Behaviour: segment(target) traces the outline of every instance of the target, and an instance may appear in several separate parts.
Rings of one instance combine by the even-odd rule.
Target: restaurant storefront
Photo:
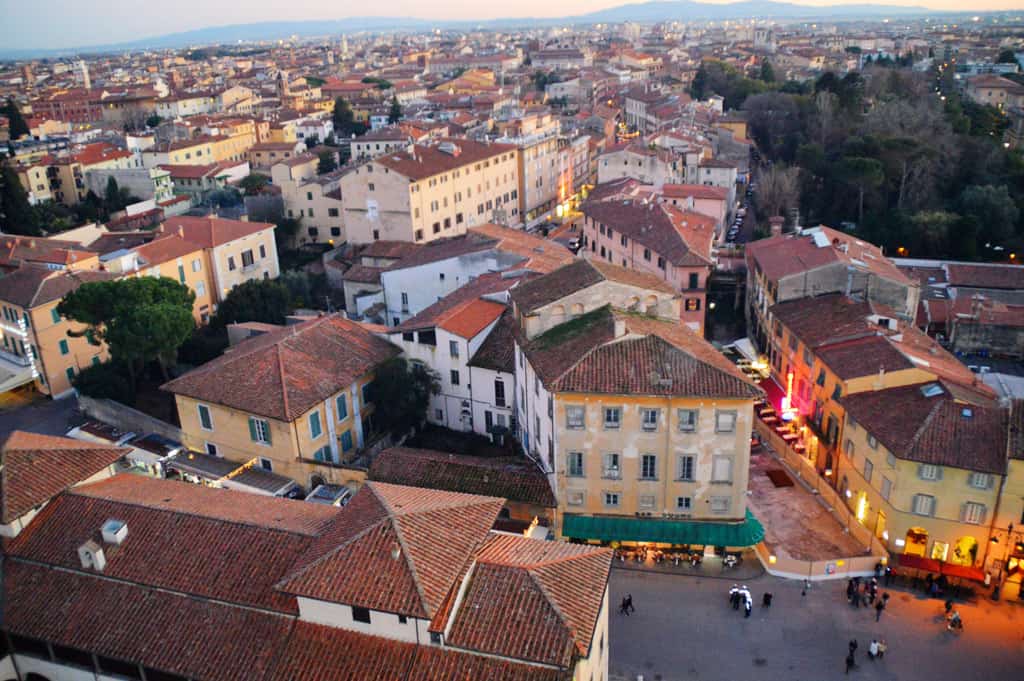
[[[764,528],[748,509],[744,520],[739,522],[668,520],[611,516],[589,516],[568,514],[563,517],[561,535],[571,540],[594,544],[631,548],[647,547],[663,551],[695,551],[697,547],[713,548],[716,554],[731,550],[741,550],[755,545],[764,539]]]

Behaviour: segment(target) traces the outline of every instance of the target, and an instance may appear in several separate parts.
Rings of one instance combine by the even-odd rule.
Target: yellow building
[[[518,207],[519,180],[515,145],[489,144],[462,139],[447,139],[431,145],[415,145],[404,151],[387,154],[361,164],[341,178],[341,194],[344,198],[344,221],[348,242],[360,244],[380,240],[403,241],[421,243],[465,233],[469,227],[491,222],[515,225],[521,222]]]
[[[990,569],[994,557],[988,551],[1000,495],[1006,481],[1009,411],[945,381],[935,381],[850,395],[840,400],[846,411],[842,456],[836,467],[840,496],[844,497],[858,519],[892,551],[975,568]]]
[[[188,287],[195,295],[193,314],[197,324],[206,324],[213,312],[215,289],[211,281],[208,253],[201,246],[186,240],[178,233],[172,232],[134,249],[136,256],[136,276],[150,276],[171,278]]]
[[[41,393],[53,397],[63,396],[72,389],[71,381],[83,368],[107,360],[107,349],[83,336],[73,336],[68,333],[82,331],[81,325],[70,322],[59,315],[56,309],[62,297],[87,282],[114,279],[116,275],[98,270],[52,269],[40,264],[25,264],[0,279],[0,393],[31,384]]]
[[[517,429],[522,445],[547,472],[558,501],[559,520],[555,529],[561,537],[604,542],[654,542],[667,545],[749,546],[762,538],[760,525],[747,513],[746,502],[753,403],[761,393],[732,363],[679,321],[679,294],[655,277],[609,265],[580,261],[518,286],[511,292],[519,327],[515,352]]]
[[[162,386],[174,395],[187,447],[242,462],[257,458],[261,466],[310,486],[326,481],[341,484],[363,480],[364,472],[349,466],[359,452],[377,439],[369,388],[377,366],[398,354],[398,349],[357,324],[337,315],[321,317],[247,340],[216,359]]]

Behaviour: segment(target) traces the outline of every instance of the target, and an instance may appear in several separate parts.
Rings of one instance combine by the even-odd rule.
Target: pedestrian
[[[745,613],[744,618],[750,618],[752,611],[752,599],[748,593],[744,600],[744,609]]]
[[[885,571],[885,578],[884,582],[885,586],[889,586],[891,581],[892,571],[892,567],[886,564]]]
[[[846,594],[848,601],[852,601],[855,590],[855,584],[852,578],[848,582],[847,588],[846,590]]]
[[[856,639],[851,639],[848,645],[850,654],[853,655],[856,651],[858,647],[858,643]]]
[[[845,662],[846,667],[845,668],[845,672],[848,676],[850,670],[855,666],[855,661],[854,656],[851,651],[847,656]]]
[[[769,592],[764,592],[762,602],[762,607],[771,607],[773,596],[773,594]]]
[[[733,609],[738,611],[740,603],[741,597],[741,591],[738,586],[734,585],[730,592],[730,601]]]
[[[629,604],[626,598],[624,597],[621,603],[619,613],[622,614],[629,615]]]
[[[954,604],[952,599],[947,599],[944,606],[945,608],[945,614],[948,618],[952,610]]]
[[[868,654],[869,658],[873,660],[878,656],[879,650],[879,644],[877,640],[873,639],[869,645]]]
[[[886,651],[887,647],[886,641],[883,639],[879,641],[878,648],[878,658],[883,658]]]
[[[879,599],[875,605],[876,613],[876,622],[878,622],[885,607],[885,600]]]
[[[635,612],[635,608],[633,604],[633,600],[631,594],[627,594],[625,601],[628,611]]]
[[[811,587],[811,583],[809,579],[805,579],[803,585],[802,594],[800,595],[805,596],[806,596]]]

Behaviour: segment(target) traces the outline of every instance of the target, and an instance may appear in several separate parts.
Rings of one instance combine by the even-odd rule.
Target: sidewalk
[[[681,562],[678,566],[669,561],[658,563],[650,559],[640,563],[630,560],[622,561],[617,558],[613,560],[613,568],[622,570],[682,576],[730,580],[736,582],[750,581],[765,574],[764,568],[753,551],[747,550],[742,553],[742,561],[734,568],[725,568],[720,557],[705,557],[699,567],[693,567],[687,562]]]

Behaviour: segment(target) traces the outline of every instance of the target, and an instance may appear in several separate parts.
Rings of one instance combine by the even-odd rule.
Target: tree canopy
[[[194,327],[192,312],[195,295],[187,286],[167,277],[132,277],[124,279],[86,283],[67,295],[58,305],[58,312],[67,318],[85,325],[85,329],[69,333],[76,336],[85,336],[93,342],[106,342],[113,360],[126,363],[134,376],[137,368],[149,361],[157,361],[166,375],[167,366],[174,363],[178,348],[190,335]]]
[[[336,159],[335,152],[330,150],[326,150],[319,153],[318,158],[318,165],[317,170],[318,174],[325,174],[336,170],[338,166]]]
[[[270,178],[265,175],[257,173],[251,173],[239,181],[239,185],[242,189],[245,196],[255,196],[261,193],[262,189],[270,183]]]
[[[37,216],[28,200],[28,196],[15,171],[8,161],[0,161],[0,232],[8,234],[25,235],[40,235],[41,231],[37,220]]]
[[[387,406],[374,411],[374,420],[379,428],[395,437],[401,437],[420,427],[425,423],[430,397],[440,392],[440,382],[438,374],[421,362],[409,362],[403,357],[395,357],[378,367],[369,395],[374,404]]]
[[[232,323],[251,322],[261,322],[271,324],[283,324],[286,316],[292,311],[291,302],[291,295],[288,288],[279,280],[262,279],[247,281],[231,289],[228,294],[218,307],[217,312],[210,324],[222,327]]]
[[[393,97],[390,106],[388,117],[389,124],[396,124],[402,119],[402,108],[396,97]]]
[[[5,105],[0,106],[0,114],[8,118],[10,139],[16,140],[23,136],[30,135],[30,130],[16,103],[12,99],[8,99]]]

